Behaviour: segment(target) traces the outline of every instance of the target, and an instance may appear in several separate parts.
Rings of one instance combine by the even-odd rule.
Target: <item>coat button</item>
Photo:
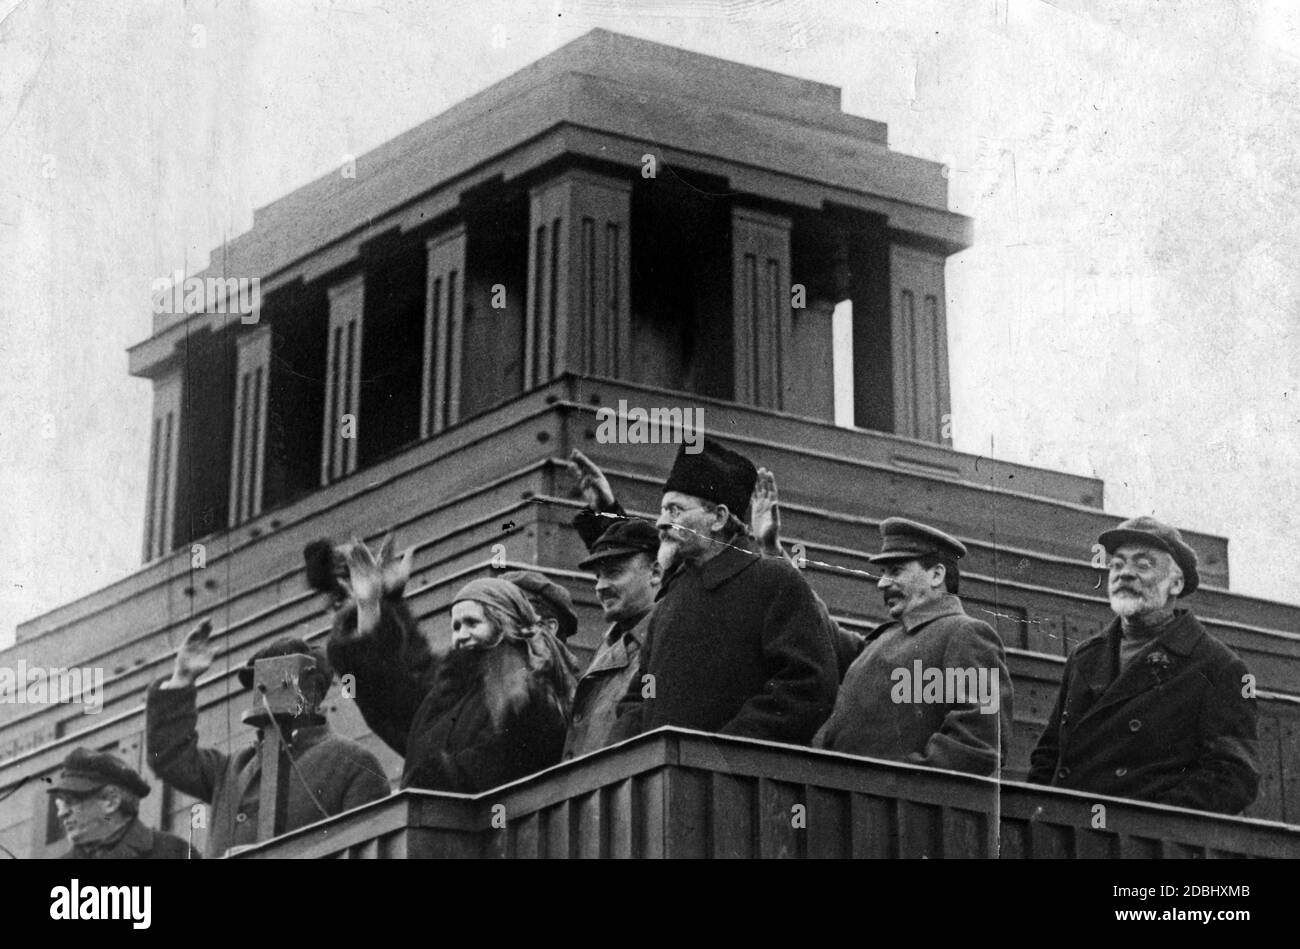
[[[1137,732],[1142,726],[1141,720],[1134,719],[1129,721],[1128,726],[1131,732]]]
[[[244,823],[247,819],[247,814],[242,812],[238,812],[236,816],[236,823]]]
[[[1066,767],[1061,767],[1057,773],[1057,777],[1061,779],[1067,778],[1071,770]]]
[[[1118,777],[1123,777],[1128,773],[1128,769],[1125,767],[1120,767],[1115,770],[1115,775]]]

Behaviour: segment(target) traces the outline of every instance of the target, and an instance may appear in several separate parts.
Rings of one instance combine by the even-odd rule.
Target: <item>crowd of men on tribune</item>
[[[333,626],[324,652],[296,639],[279,640],[252,656],[240,676],[247,689],[257,660],[298,653],[314,658],[313,675],[305,677],[303,707],[284,734],[294,764],[285,823],[288,831],[389,793],[379,760],[355,742],[332,734],[320,707],[334,675],[351,676],[360,713],[369,727],[404,760],[400,786],[467,793],[486,790],[665,725],[984,775],[1000,775],[1012,736],[1013,689],[1001,640],[992,626],[965,613],[959,594],[963,543],[939,529],[895,516],[881,522],[876,584],[890,618],[865,636],[839,626],[781,544],[776,478],[740,455],[708,439],[699,453],[677,452],[655,523],[627,514],[598,467],[576,450],[569,461],[587,505],[573,520],[588,552],[577,567],[593,574],[606,628],[586,669],[579,669],[566,643],[579,627],[569,592],[536,571],[517,571],[467,582],[452,598],[450,651],[434,652],[403,597],[412,553],[395,557],[391,535],[378,550],[317,540],[304,551],[309,585],[328,597]],[[1103,533],[1113,622],[1070,653],[1054,710],[1031,755],[1030,782],[1224,813],[1239,813],[1254,799],[1259,782],[1256,711],[1245,665],[1178,603],[1198,588],[1197,555],[1174,528],[1141,516]],[[206,621],[181,644],[171,677],[151,686],[146,702],[148,762],[159,779],[211,806],[206,854],[214,857],[257,840],[260,763],[256,746],[231,755],[198,746],[195,681],[214,661]],[[135,807],[149,785],[113,756],[76,750],[51,790],[77,856],[184,856],[183,841],[140,827]]]

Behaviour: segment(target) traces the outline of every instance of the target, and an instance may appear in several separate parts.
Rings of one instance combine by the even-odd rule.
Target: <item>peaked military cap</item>
[[[641,518],[629,518],[615,521],[600,537],[594,544],[588,557],[579,563],[579,568],[586,569],[599,562],[638,553],[646,553],[653,557],[657,554],[659,543],[659,533],[651,523]]]
[[[890,517],[881,522],[880,527],[882,542],[881,552],[868,558],[872,563],[917,559],[923,556],[934,554],[960,559],[966,555],[967,549],[961,541],[938,529],[902,517]]]
[[[148,796],[151,787],[140,775],[114,755],[106,752],[96,752],[84,747],[79,747],[71,752],[65,759],[58,779],[46,790],[50,793],[61,792],[85,794],[109,785],[118,786],[140,797]]]
[[[1140,516],[1124,521],[1116,527],[1101,534],[1098,539],[1108,553],[1112,555],[1117,548],[1127,543],[1156,548],[1164,551],[1171,555],[1182,571],[1184,578],[1184,586],[1178,597],[1186,597],[1199,587],[1198,557],[1194,549],[1184,542],[1178,530],[1149,516]]]

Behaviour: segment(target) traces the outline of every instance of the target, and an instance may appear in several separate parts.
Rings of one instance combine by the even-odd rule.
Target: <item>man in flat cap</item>
[[[141,776],[114,755],[81,747],[72,751],[63,762],[60,774],[48,791],[54,798],[57,815],[72,846],[64,858],[81,859],[186,859],[191,849],[184,839],[143,826],[138,817],[140,799],[148,795],[151,789]]]
[[[610,743],[619,703],[635,676],[661,579],[661,571],[657,561],[659,535],[654,526],[642,518],[623,518],[612,522],[591,546],[588,555],[578,566],[596,574],[595,592],[601,603],[604,619],[609,625],[592,660],[578,681],[564,751],[565,759],[592,752]]]
[[[1104,631],[1077,646],[1066,663],[1058,699],[1031,759],[1030,782],[1230,814],[1240,813],[1254,799],[1258,789],[1257,712],[1247,668],[1234,653],[1205,630],[1190,611],[1176,604],[1199,586],[1198,557],[1177,530],[1146,515],[1126,521],[1098,537],[1109,556],[1109,600],[1116,617]]]
[[[572,598],[568,590],[536,571],[515,570],[502,573],[500,579],[513,583],[522,590],[552,634],[562,642],[567,642],[578,630],[578,618],[573,606]]]
[[[264,728],[259,726],[257,744],[229,755],[212,748],[198,747],[195,680],[212,666],[216,649],[210,642],[211,624],[206,619],[189,633],[177,653],[171,678],[153,683],[146,696],[146,740],[150,767],[159,778],[176,789],[209,805],[207,855],[220,857],[229,848],[257,843],[261,766],[260,744]],[[389,784],[378,759],[355,742],[333,734],[319,709],[333,679],[324,655],[299,639],[280,639],[254,654],[237,675],[245,690],[253,688],[255,663],[261,659],[304,654],[316,662],[299,680],[304,702],[301,714],[281,726],[292,761],[285,826],[286,832],[343,812],[389,794]]]
[[[660,537],[660,563],[668,568],[642,651],[639,674],[631,680],[614,732],[615,740],[667,725],[805,745],[833,707],[838,678],[833,642],[811,588],[799,570],[781,558],[760,556],[749,540],[745,520],[758,474],[753,464],[742,456],[706,439],[698,454],[680,449],[663,492],[657,527]]]
[[[816,747],[869,757],[883,758],[983,775],[994,774],[1006,758],[1012,726],[1012,688],[1001,640],[989,625],[966,615],[958,595],[960,580],[958,561],[967,553],[963,543],[940,530],[896,516],[881,522],[882,550],[870,559],[882,569],[878,585],[891,619],[871,632],[864,649],[846,673],[834,710],[813,741]]]

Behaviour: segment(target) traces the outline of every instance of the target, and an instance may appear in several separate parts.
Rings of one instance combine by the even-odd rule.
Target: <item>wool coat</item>
[[[1240,813],[1255,797],[1259,782],[1256,704],[1246,680],[1247,668],[1235,654],[1207,632],[1187,609],[1178,609],[1173,622],[1119,673],[1120,620],[1116,618],[1102,633],[1080,644],[1068,658],[1055,707],[1031,757],[1030,781],[1111,796],[1125,797],[1230,814]]]
[[[337,618],[329,644],[329,661],[339,675],[354,674],[357,704],[367,724],[405,760],[400,786],[469,793],[490,789],[559,763],[564,746],[569,696],[560,694],[549,675],[524,674],[523,659],[512,652],[524,648],[508,639],[490,650],[467,649],[440,656],[431,653],[418,629],[387,601],[382,603],[378,629],[364,638],[351,637]],[[526,690],[526,699],[498,724],[490,712],[495,700],[489,690],[503,688],[507,676]],[[518,678],[504,671],[508,666],[520,674]],[[564,645],[554,644],[558,654]]]
[[[1012,726],[1013,689],[1001,640],[988,624],[967,616],[957,595],[947,594],[875,629],[846,674],[832,714],[815,737],[813,746],[862,756],[898,760],[932,767],[989,775],[1008,755]]]
[[[257,843],[261,766],[259,749],[256,744],[229,755],[215,749],[198,747],[195,687],[163,689],[161,680],[150,687],[146,702],[146,743],[150,768],[163,782],[209,805],[207,855],[219,857],[229,848]],[[291,732],[289,754],[297,766],[290,769],[285,832],[322,820],[388,794],[390,786],[379,761],[356,742],[332,734],[327,723],[299,728]]]
[[[827,628],[825,612],[801,572],[783,558],[761,556],[746,548],[728,547],[702,565],[686,565],[673,572],[661,588],[642,651],[639,671],[629,683],[612,737],[615,741],[666,725],[795,744],[807,744],[833,707],[838,680],[834,630]]]
[[[179,837],[146,827],[137,818],[133,818],[122,835],[108,847],[90,847],[74,845],[71,850],[63,855],[64,859],[174,859],[201,858],[198,852],[191,854],[188,842]]]

